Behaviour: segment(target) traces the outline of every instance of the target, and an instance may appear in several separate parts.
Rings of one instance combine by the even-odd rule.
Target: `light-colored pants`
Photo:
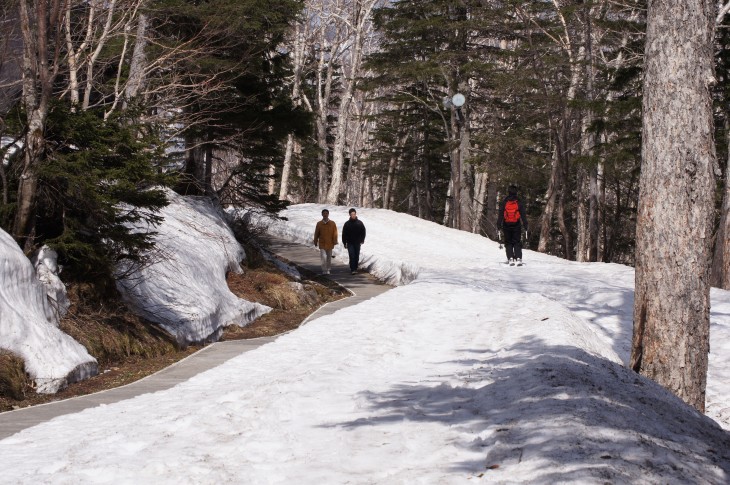
[[[320,249],[321,265],[323,272],[329,272],[331,267],[332,250]]]

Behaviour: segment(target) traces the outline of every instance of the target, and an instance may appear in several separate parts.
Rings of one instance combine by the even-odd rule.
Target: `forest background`
[[[154,223],[154,209],[165,202],[159,191],[146,189],[166,183],[182,193],[214,196],[224,204],[257,205],[274,211],[287,203],[313,202],[392,209],[496,239],[497,206],[509,183],[519,186],[531,224],[528,247],[573,260],[633,263],[641,152],[641,85],[646,2],[563,2],[311,0],[255,1],[116,0],[112,1],[28,0],[3,2],[0,52],[2,136],[2,224],[28,251],[47,242],[57,249],[71,276],[95,278],[108,273],[120,258],[135,258],[151,241],[125,231],[123,223],[145,217]],[[720,160],[727,160],[727,131],[726,28],[717,28],[716,141]],[[724,176],[717,176],[717,228],[727,219]],[[459,109],[449,101],[458,92],[466,99]],[[716,248],[727,246],[725,231],[718,231]],[[727,286],[728,275],[717,272],[715,284]]]

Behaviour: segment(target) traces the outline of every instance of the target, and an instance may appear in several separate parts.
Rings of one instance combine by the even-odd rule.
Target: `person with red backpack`
[[[504,234],[504,241],[508,263],[512,266],[516,265],[522,266],[522,253],[521,236],[522,226],[527,232],[528,228],[528,224],[523,206],[517,195],[517,187],[511,184],[508,188],[508,196],[501,202],[498,215],[497,227]]]

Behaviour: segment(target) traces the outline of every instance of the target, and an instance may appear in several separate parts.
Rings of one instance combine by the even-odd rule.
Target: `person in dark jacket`
[[[356,209],[352,208],[349,211],[350,219],[344,223],[342,230],[342,240],[344,247],[348,250],[349,260],[349,266],[352,274],[356,274],[359,262],[360,251],[361,245],[365,243],[366,231],[365,226],[357,217]]]
[[[528,224],[523,206],[517,195],[517,188],[512,184],[508,189],[508,196],[501,202],[498,214],[497,228],[503,233],[507,257],[509,265],[522,265],[522,251],[521,238],[522,226],[527,232],[528,228]]]

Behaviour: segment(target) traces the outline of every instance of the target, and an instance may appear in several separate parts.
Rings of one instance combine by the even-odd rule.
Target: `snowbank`
[[[158,324],[174,336],[181,345],[218,339],[224,326],[232,324],[244,326],[272,309],[266,306],[240,299],[229,291],[224,277],[228,271],[241,272],[239,262],[245,258],[245,253],[220,213],[207,198],[183,197],[168,190],[167,195],[170,204],[159,213],[165,219],[159,226],[150,229],[158,233],[152,263],[118,280],[117,285],[125,300],[131,308],[143,317]],[[118,274],[125,274],[129,267],[121,267]],[[150,230],[145,225],[138,230]]]
[[[61,308],[49,301],[47,293],[53,286],[56,302],[66,300],[62,285],[51,271],[56,264],[46,251],[38,260],[38,268],[49,286],[45,287],[37,277],[33,266],[9,234],[0,229],[0,347],[22,358],[25,363],[25,370],[35,382],[38,393],[54,393],[68,384],[94,375],[98,372],[96,361],[83,346],[57,328],[59,310],[65,311],[61,302]]]
[[[443,227],[409,215],[380,209],[358,208],[358,215],[367,228],[367,238],[361,250],[360,266],[381,280],[394,285],[406,285],[415,281],[433,281],[461,286],[501,291],[509,290],[518,292],[514,305],[520,307],[536,293],[559,303],[573,314],[581,318],[586,326],[594,333],[596,341],[616,352],[625,365],[629,360],[632,336],[633,318],[634,269],[625,265],[598,263],[578,263],[527,250],[524,255],[526,267],[510,268],[503,264],[505,253],[496,243],[481,236]],[[709,365],[707,387],[706,414],[730,431],[730,349],[730,292],[712,288],[712,299]],[[287,220],[260,220],[270,234],[311,246],[315,224],[323,207],[330,211],[330,218],[341,227],[348,217],[348,207],[311,204],[292,205],[280,214]],[[341,244],[334,248],[339,257],[347,261],[347,254]]]

